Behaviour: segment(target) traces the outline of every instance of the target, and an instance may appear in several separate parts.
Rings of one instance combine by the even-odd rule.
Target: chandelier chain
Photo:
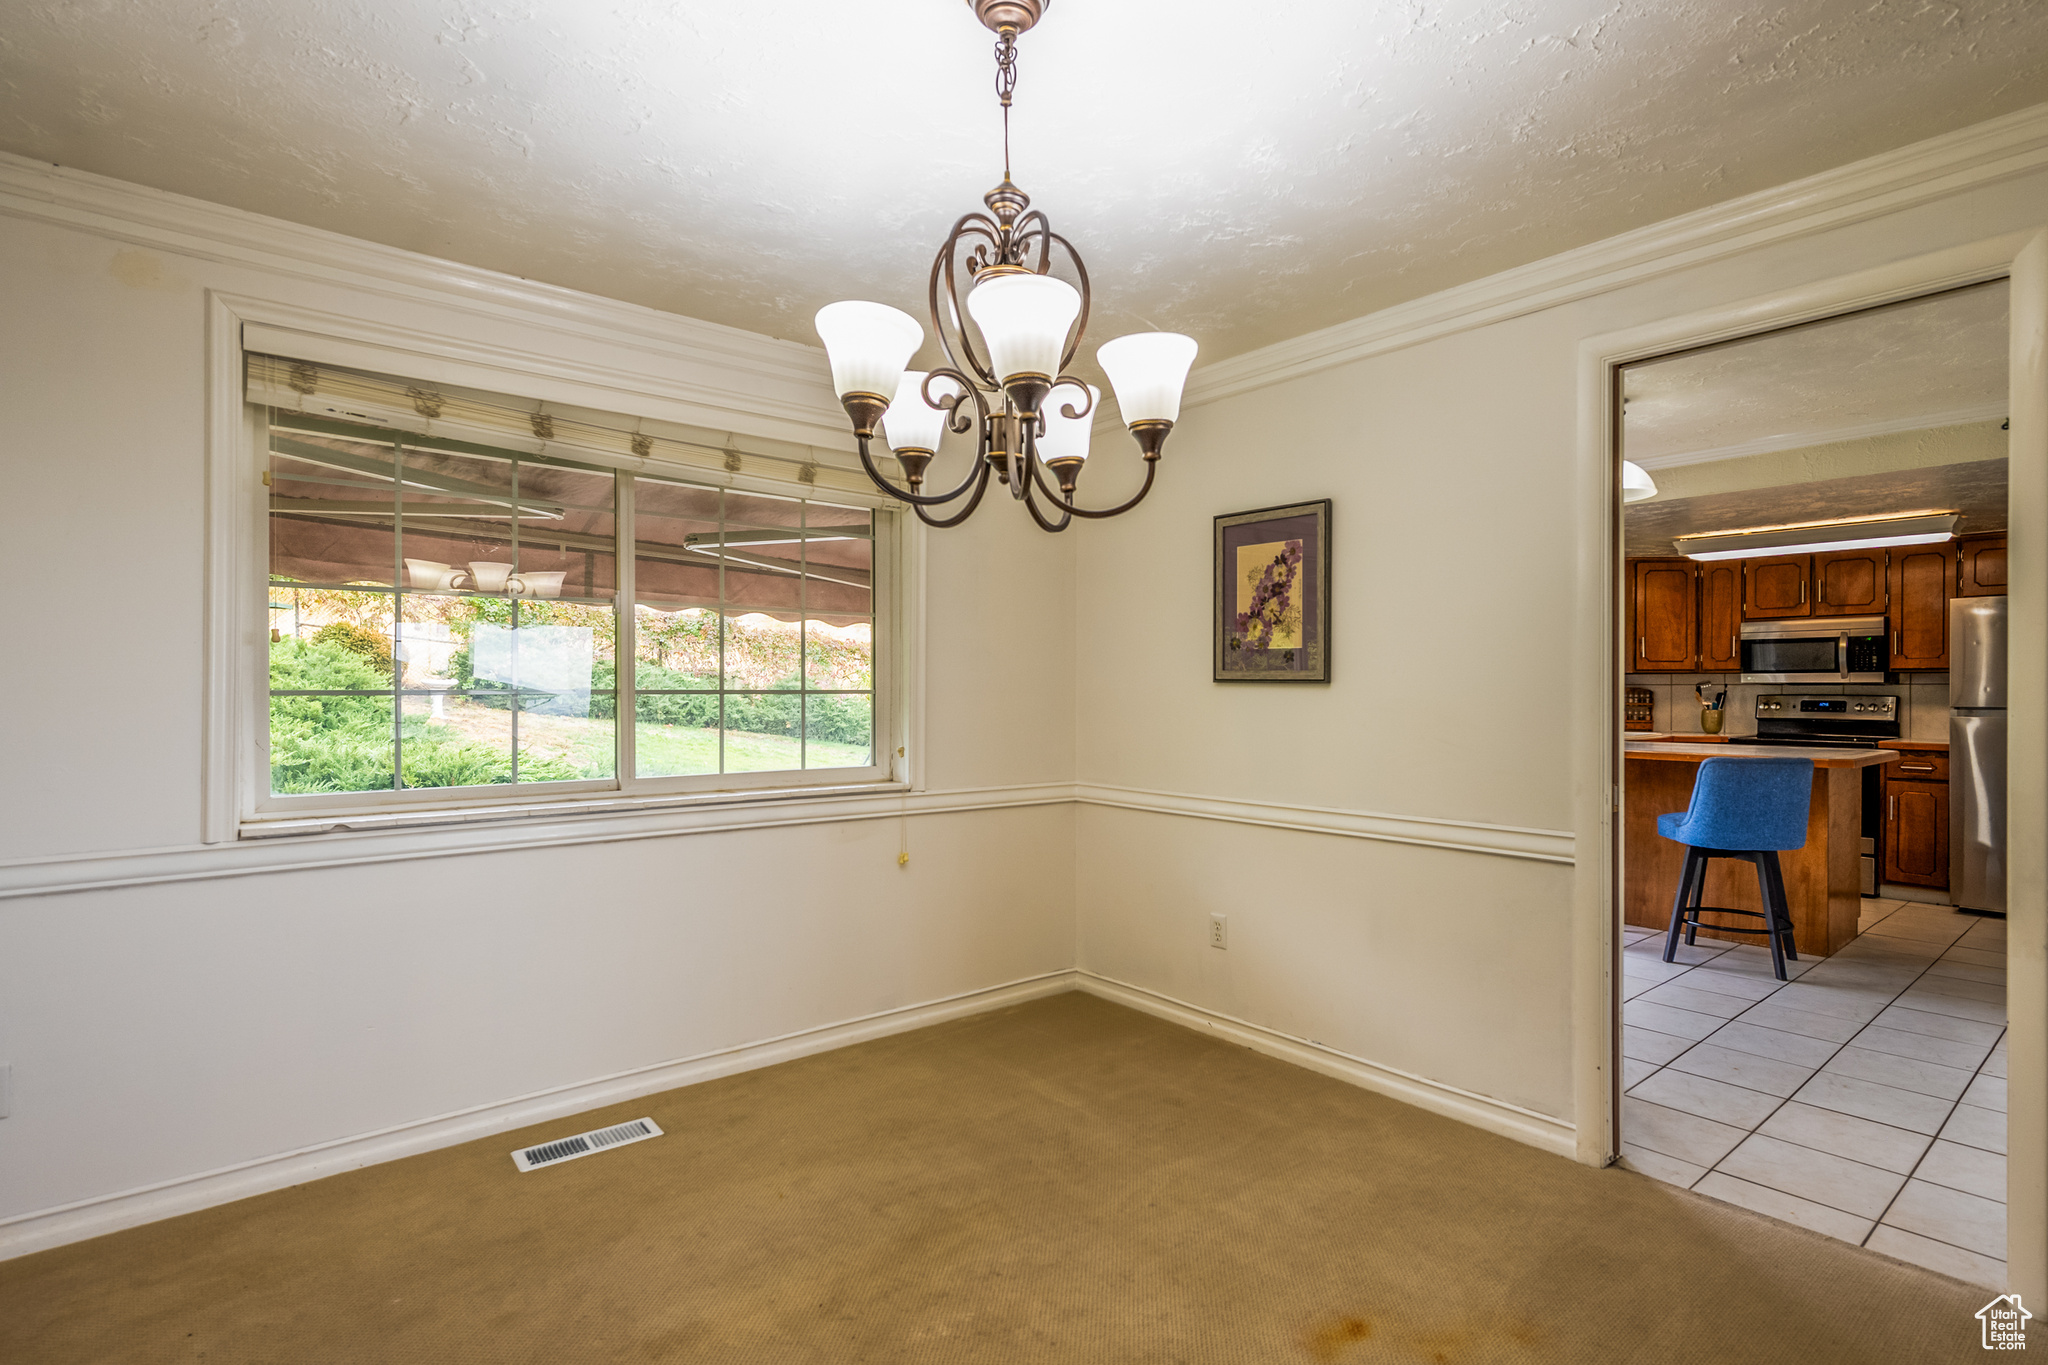
[[[1016,80],[1016,52],[1015,35],[1013,31],[1006,29],[1000,32],[995,47],[995,56],[997,65],[996,89],[1003,112],[1004,172],[1005,182],[1011,179],[1010,135],[1010,112]]]

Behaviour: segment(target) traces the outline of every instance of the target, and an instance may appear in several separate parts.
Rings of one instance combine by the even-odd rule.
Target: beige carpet
[[[126,1362],[832,1362],[1713,1362],[1883,1363],[1983,1359],[1973,1315],[1987,1293],[1621,1170],[1595,1171],[1077,993],[684,1089],[0,1264],[0,1360],[15,1365]],[[668,1135],[529,1175],[515,1173],[509,1148],[647,1113]]]

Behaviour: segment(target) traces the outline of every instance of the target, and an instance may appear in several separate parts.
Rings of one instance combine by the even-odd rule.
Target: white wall
[[[0,1062],[13,1063],[14,1111],[0,1123],[0,1220],[633,1070],[1063,970],[1072,963],[1071,807],[1063,803],[518,850],[0,900]],[[222,214],[242,243],[183,234],[202,208],[84,180],[47,181],[12,161],[0,166],[0,411],[5,411],[0,536],[7,662],[0,683],[0,873],[101,878],[134,849],[189,850],[201,837],[207,291],[659,379],[658,416],[823,446],[843,460],[844,426],[816,352]],[[928,545],[927,807],[945,808],[947,791],[1072,781],[1072,542],[1030,529],[1006,498]],[[145,228],[94,213],[97,199],[161,222]],[[306,858],[351,846],[307,843]]]
[[[1571,486],[1581,339],[2048,221],[2048,172],[2032,170],[1894,210],[1856,208],[1742,251],[1729,245],[1813,204],[1731,220],[1686,269],[1638,243],[1613,252],[1629,282],[1580,287],[1593,268],[1558,262],[1458,323],[1367,320],[1359,358],[1288,378],[1289,358],[1317,354],[1316,337],[1200,375],[1152,501],[1131,516],[1047,538],[997,498],[967,527],[929,538],[926,756],[937,813],[460,856],[0,900],[0,1060],[15,1064],[16,1112],[0,1124],[0,1220],[872,1013],[1080,967],[1142,991],[1569,1124],[1573,1115],[1570,918],[1573,746],[1569,653],[1582,533]],[[77,180],[51,189],[0,160],[0,388],[9,497],[0,501],[10,667],[0,671],[0,858],[78,854],[81,881],[133,850],[190,846],[200,827],[204,302],[209,289],[638,373],[703,383],[655,415],[840,449],[822,366],[754,339],[526,285],[227,217],[211,237],[182,223],[200,210]],[[1218,686],[1208,679],[1211,516],[1325,495],[1335,499],[1334,672],[1329,687]],[[946,794],[992,788],[1052,804],[944,810]],[[1229,950],[1206,947],[1209,912],[1230,915]],[[47,874],[18,860],[0,878]]]
[[[1571,686],[1577,559],[1585,536],[1574,499],[1579,416],[1575,400],[1581,340],[2048,222],[2048,174],[2033,172],[1899,211],[1729,254],[1691,269],[1643,267],[1653,278],[1493,323],[1417,326],[1415,343],[1187,409],[1150,507],[1079,542],[1079,778],[1086,786],[1570,831],[1574,743]],[[1563,1120],[1574,1120],[1567,959],[1572,877],[1544,862],[1282,829],[1284,810],[1257,824],[1218,822],[1189,801],[1189,813],[1142,815],[1083,805],[1076,872],[1081,968],[1221,1014]],[[1210,682],[1211,516],[1323,496],[1334,499],[1333,680],[1326,688]],[[1229,949],[1206,947],[1208,914],[1230,914]]]

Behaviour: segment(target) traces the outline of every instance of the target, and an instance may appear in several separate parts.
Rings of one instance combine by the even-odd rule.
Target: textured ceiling
[[[1629,557],[1673,555],[1673,538],[1679,535],[1927,509],[1960,511],[1959,534],[2007,530],[2008,461],[1998,459],[1636,504],[1625,509],[1625,552]]]
[[[923,273],[942,233],[1000,174],[988,37],[958,0],[863,0],[857,4],[615,0],[351,0],[8,0],[0,33],[0,145],[14,152],[394,245],[806,342],[814,309],[838,296],[878,297],[922,314]],[[1086,254],[1100,291],[1098,339],[1144,325],[1192,332],[1211,360],[2048,99],[2048,5],[2034,0],[1795,0],[1575,0],[1223,3],[1219,0],[1054,0],[1043,26],[1023,39],[1015,122],[1016,178]]]
[[[1630,366],[1623,374],[1625,455],[1650,467],[1710,452],[1749,453],[1763,446],[1789,448],[1842,439],[1851,435],[1977,421],[2004,412],[2008,383],[2008,284],[2002,280]]]

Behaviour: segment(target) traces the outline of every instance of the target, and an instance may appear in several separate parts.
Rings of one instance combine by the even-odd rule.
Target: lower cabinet
[[[1949,883],[1949,819],[1948,790],[1946,782],[1890,780],[1889,775],[1883,786],[1886,811],[1884,881],[1901,884],[1946,889]]]

